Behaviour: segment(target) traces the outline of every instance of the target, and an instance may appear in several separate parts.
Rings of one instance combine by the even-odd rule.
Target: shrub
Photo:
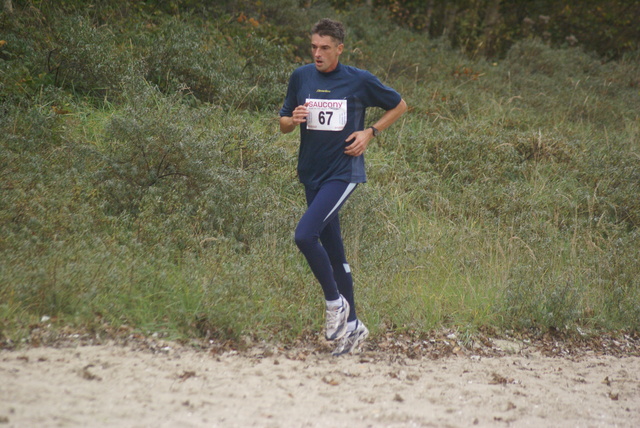
[[[270,42],[253,33],[233,38],[224,35],[214,27],[206,25],[196,26],[179,18],[172,18],[162,22],[155,28],[141,32],[136,38],[136,45],[142,48],[145,61],[148,65],[148,79],[159,86],[165,93],[172,93],[181,89],[186,89],[201,101],[217,104],[226,109],[272,110],[281,102],[280,95],[285,87],[290,69],[284,60],[288,55],[285,48]]]
[[[116,36],[109,27],[96,27],[89,19],[77,16],[71,17],[63,17],[57,18],[52,38],[48,61],[48,72],[54,76],[54,84],[80,93],[100,96],[111,95],[120,88],[120,82],[128,76],[141,74],[142,69],[142,63],[134,57],[132,52],[126,45],[122,45]]]

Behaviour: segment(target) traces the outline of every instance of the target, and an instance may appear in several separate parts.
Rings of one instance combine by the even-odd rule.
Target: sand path
[[[576,359],[546,357],[535,351],[520,350],[497,357],[471,355],[413,359],[380,351],[371,351],[336,359],[323,352],[305,350],[261,349],[239,353],[231,351],[217,353],[166,343],[150,349],[108,343],[95,346],[37,347],[0,351],[0,426],[17,427],[433,427],[640,427],[640,356],[624,357],[585,355]]]

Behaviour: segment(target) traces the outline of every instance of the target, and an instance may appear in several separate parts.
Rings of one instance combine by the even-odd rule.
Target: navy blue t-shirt
[[[379,107],[385,110],[395,108],[401,101],[400,93],[382,84],[379,79],[369,72],[339,63],[334,71],[327,73],[319,72],[313,64],[301,66],[292,73],[283,106],[279,114],[283,116],[291,117],[295,108],[311,99],[310,108],[314,110],[307,122],[300,125],[300,148],[298,162],[298,174],[301,182],[312,189],[320,187],[324,182],[331,180],[340,180],[352,183],[361,183],[366,181],[363,155],[355,157],[344,154],[344,149],[349,144],[345,140],[352,132],[364,129],[366,107]]]

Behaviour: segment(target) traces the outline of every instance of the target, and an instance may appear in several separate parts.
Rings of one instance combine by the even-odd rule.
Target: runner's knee
[[[299,249],[303,252],[307,249],[317,244],[319,238],[312,234],[299,230],[301,229],[296,229],[295,236],[295,242]]]

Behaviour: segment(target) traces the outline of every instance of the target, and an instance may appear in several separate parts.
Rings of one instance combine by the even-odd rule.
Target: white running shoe
[[[333,356],[339,356],[344,354],[349,353],[357,349],[368,336],[369,332],[367,328],[363,323],[358,320],[356,329],[343,337],[338,344],[336,348],[332,353]]]
[[[340,296],[342,302],[342,306],[332,309],[326,309],[326,327],[325,336],[327,340],[336,340],[341,338],[346,334],[347,326],[347,320],[350,310],[349,302],[342,296]]]

